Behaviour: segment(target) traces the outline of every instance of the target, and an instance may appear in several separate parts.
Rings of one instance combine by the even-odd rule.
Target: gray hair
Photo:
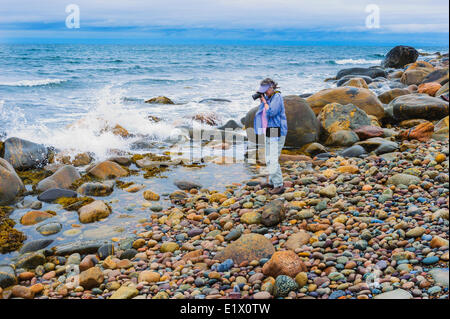
[[[267,85],[267,84],[271,85],[271,86],[274,90],[278,89],[278,83],[273,80],[270,78],[265,78],[265,79],[261,81],[260,85]]]

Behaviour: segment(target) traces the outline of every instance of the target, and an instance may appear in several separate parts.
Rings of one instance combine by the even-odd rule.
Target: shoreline
[[[439,68],[416,62],[410,70],[386,74],[384,80],[374,81],[379,77],[350,73],[341,87],[333,88],[332,102],[321,90],[302,99],[288,98],[288,105],[307,108],[317,125],[315,141],[296,145],[298,138],[282,156],[286,190],[282,196],[272,196],[258,185],[262,177],[231,181],[225,191],[217,192],[215,187],[207,188],[181,175],[177,190],[163,192],[144,184],[140,174],[152,179],[174,166],[173,159],[165,156],[117,156],[95,164],[87,153],[74,159],[58,157],[64,165],[51,165],[45,170],[23,170],[18,176],[40,190],[29,193],[33,198],[57,187],[60,191],[46,196],[56,196],[63,208],[79,214],[80,222],[95,225],[118,211],[126,216],[126,207],[116,208],[102,196],[123,189],[150,216],[135,226],[135,237],[121,238],[120,233],[109,242],[86,242],[80,245],[54,247],[44,236],[23,246],[30,250],[15,261],[15,268],[0,265],[0,296],[30,298],[136,298],[140,299],[193,298],[203,299],[228,298],[270,299],[274,297],[289,298],[357,299],[382,298],[448,298],[448,101],[446,118],[440,114],[445,108],[434,97],[435,109],[413,110],[407,118],[392,101],[403,96],[414,96],[419,86],[393,89],[385,97],[391,101],[379,104],[389,116],[378,117],[378,105],[365,90],[374,89],[382,82],[410,82],[427,72],[426,76]],[[57,215],[34,199],[21,209],[28,210],[19,222],[33,227],[47,225],[43,231],[60,233],[62,221],[42,222]],[[347,101],[350,87],[352,101],[362,113],[344,120],[338,116],[356,111],[346,109],[345,103],[329,106],[333,102]],[[0,146],[2,155],[13,144],[25,150],[25,141],[6,142]],[[431,97],[445,85],[426,85],[424,93]],[[116,127],[111,130],[125,135],[126,128]],[[114,187],[104,181],[112,176],[116,181]],[[31,145],[31,150],[42,155],[38,145]],[[435,63],[445,67],[445,56]],[[447,93],[448,97],[448,58],[447,54]],[[219,141],[219,149],[228,147]],[[12,182],[18,182],[9,170]],[[367,75],[375,69],[366,68]],[[82,175],[75,167],[80,164]],[[78,200],[69,197],[81,195]]]

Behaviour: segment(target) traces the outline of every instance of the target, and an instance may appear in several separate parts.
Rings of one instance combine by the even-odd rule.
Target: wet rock
[[[220,121],[219,117],[217,114],[213,113],[199,113],[192,117],[193,120],[196,121],[200,122],[200,123],[212,126],[217,126]]]
[[[110,208],[102,201],[98,200],[82,207],[78,210],[79,215],[79,219],[81,223],[92,223],[101,219],[108,217],[111,212]]]
[[[290,250],[295,251],[296,249],[300,248],[304,245],[308,244],[311,237],[308,233],[302,230],[300,231],[289,236],[289,237],[285,244],[285,247]]]
[[[49,203],[53,202],[60,198],[64,197],[69,198],[75,198],[78,196],[77,192],[72,191],[72,190],[56,188],[52,188],[45,191],[38,196],[38,200]]]
[[[158,201],[160,198],[161,197],[157,194],[150,190],[145,190],[143,194],[144,199],[151,201]]]
[[[284,206],[283,201],[279,200],[274,200],[265,206],[263,211],[261,215],[261,223],[266,226],[270,227],[276,225],[281,222],[284,217]]]
[[[44,145],[38,144],[15,137],[11,137],[4,141],[4,153],[3,158],[11,164],[15,169],[20,170],[25,170],[35,168],[40,168],[46,165],[48,158],[48,150]]]
[[[262,270],[265,275],[268,276],[276,277],[280,275],[286,275],[293,278],[299,273],[307,270],[299,256],[291,250],[286,251],[278,251],[274,253],[269,261],[265,263]]]
[[[289,293],[290,292],[295,290],[299,288],[296,282],[291,277],[283,275],[279,275],[276,279],[273,290],[273,295],[276,297],[286,297]]]
[[[358,128],[362,126],[366,126],[372,124],[369,118],[365,112],[357,107],[351,104],[343,105],[336,103],[330,103],[323,107],[321,111],[318,116],[320,122],[323,129],[329,134],[342,130],[353,130]]]
[[[394,289],[396,290],[389,291],[375,296],[374,299],[412,299],[413,297],[410,292],[407,291],[403,289]]]
[[[367,154],[366,150],[360,145],[355,145],[343,150],[340,154],[341,156],[346,157],[358,157],[364,154]]]
[[[4,159],[0,158],[0,205],[10,204],[15,202],[18,196],[22,194],[25,190],[25,188],[22,181],[15,171],[11,164],[10,164]]]
[[[51,189],[57,188],[68,189],[72,184],[74,182],[81,177],[76,168],[70,165],[67,165],[60,168],[52,175],[44,179],[38,183],[36,189],[41,192]]]
[[[255,211],[251,211],[253,212],[248,212],[243,214],[241,217],[241,222],[248,224],[257,224],[261,223],[261,214]]]
[[[20,257],[19,258],[15,264],[16,269],[19,268],[29,269],[33,269],[40,265],[42,265],[46,262],[46,258],[42,252],[30,252],[32,253],[27,253]]]
[[[418,93],[429,94],[427,95],[434,96],[438,92],[441,87],[442,86],[438,83],[434,82],[429,82],[431,83],[423,83],[418,86]]]
[[[49,218],[55,217],[54,216],[54,214],[44,211],[30,211],[21,217],[20,221],[22,225],[26,225],[27,226],[36,224]]]
[[[398,149],[398,145],[396,142],[390,141],[382,138],[376,137],[378,138],[372,138],[356,143],[358,145],[362,146],[368,152],[374,152],[378,155],[388,153],[390,153]]]
[[[98,257],[102,260],[114,254],[114,245],[111,243],[107,243],[109,244],[102,245],[102,246],[98,248],[97,253]]]
[[[175,186],[177,186],[179,189],[184,190],[199,189],[203,187],[199,184],[194,182],[188,181],[184,181],[180,180],[174,182]]]
[[[360,140],[363,140],[375,137],[380,137],[384,136],[384,132],[382,128],[376,126],[370,125],[366,125],[368,126],[361,126],[353,130],[358,136]]]
[[[91,289],[97,287],[98,287],[102,284],[104,280],[104,276],[100,268],[98,267],[92,267],[80,273],[79,278],[79,285],[86,289]]]
[[[173,242],[165,242],[161,245],[160,250],[162,253],[169,252],[173,252],[179,249],[179,245],[177,243]]]
[[[380,119],[384,117],[384,110],[381,103],[373,92],[367,89],[348,87],[341,87],[337,88],[331,88],[322,90],[313,95],[306,100],[309,104],[316,115],[318,115],[325,106],[329,104],[346,105],[351,104],[357,107],[369,115],[373,115]],[[370,122],[365,124],[366,125],[370,125]]]
[[[432,275],[432,276],[435,283],[444,287],[448,288],[449,286],[449,273],[448,269],[436,268],[433,269],[428,272]]]
[[[399,121],[410,119],[416,119],[439,120],[450,114],[449,113],[449,104],[441,99],[439,98],[432,97],[426,94],[410,94],[395,98],[389,105],[388,108],[392,108],[394,118]]]
[[[158,96],[145,101],[145,103],[149,103],[164,104],[175,104],[172,100],[164,96]]]
[[[57,222],[51,222],[53,223],[49,223],[41,225],[35,229],[41,234],[41,235],[46,236],[52,235],[58,233],[62,230],[62,224],[61,224]]]
[[[114,162],[109,161],[105,161],[100,163],[99,163],[90,169],[89,168],[88,173],[95,177],[103,180],[108,179],[113,179],[119,177],[124,177],[128,175],[128,172],[123,168],[121,166]]]
[[[422,80],[422,84],[435,83],[441,85],[441,86],[449,82],[449,74],[448,67],[446,68],[436,69],[430,73]],[[435,95],[438,96],[440,95]]]
[[[355,132],[348,130],[337,130],[339,131],[332,132],[328,137],[326,140],[325,144],[327,145],[340,146],[350,146],[356,143],[360,140]]]
[[[220,251],[216,254],[215,258],[222,262],[228,259],[232,259],[235,263],[240,264],[245,261],[250,262],[254,260],[259,260],[263,258],[270,258],[275,251],[273,246],[269,239],[259,234],[244,234],[237,240],[227,245],[224,250]]]
[[[130,286],[126,287],[127,286],[121,286],[120,288],[113,293],[109,299],[130,299],[138,295],[139,293],[139,291],[135,288]]]
[[[349,68],[340,70],[337,74],[336,77],[337,80],[349,75],[353,77],[358,76],[365,76],[374,79],[378,77],[386,77],[386,72],[382,69],[377,67],[369,68],[353,67],[355,68]]]
[[[406,65],[410,63],[414,63],[417,59],[420,53],[412,47],[408,46],[399,46],[395,47],[388,52],[383,60],[382,65],[385,68],[402,68]]]
[[[221,130],[231,129],[235,130],[236,129],[240,129],[244,128],[240,124],[233,120],[228,120],[225,125],[217,127]]]
[[[319,193],[322,197],[323,196],[331,198],[335,197],[337,192],[336,186],[333,184],[330,185],[325,187],[321,189],[320,189]]]
[[[369,88],[366,82],[363,78],[359,77],[355,77],[350,79],[341,85],[343,86],[352,87],[363,88],[367,89]]]
[[[389,184],[397,186],[401,184],[407,186],[411,185],[418,184],[422,181],[418,177],[408,174],[399,173],[394,175],[388,179],[387,183],[389,186]]]
[[[8,265],[0,265],[0,288],[4,288],[9,287],[16,284],[17,280],[14,268]]]
[[[406,95],[411,93],[409,90],[400,88],[396,88],[392,89],[382,93],[383,94],[378,95],[379,100],[384,104],[389,104],[391,101],[400,96]]]
[[[42,239],[38,240],[35,240],[27,243],[23,245],[19,252],[21,253],[19,254],[26,254],[24,253],[34,252],[43,249],[51,244],[54,240],[52,239]]]
[[[12,289],[11,291],[13,296],[16,297],[26,299],[33,299],[35,294],[33,290],[27,287],[20,285],[15,285]]]
[[[432,138],[432,137],[434,133],[434,127],[433,123],[426,121],[428,122],[422,123],[414,127],[409,130],[407,130],[400,132],[399,137],[404,140],[414,140],[412,139],[418,140],[423,142],[427,141]]]
[[[88,241],[81,241],[64,244],[58,246],[54,248],[55,255],[62,256],[69,255],[74,253],[87,254],[92,253],[96,253],[100,247],[110,242],[107,241],[103,241],[92,240]]]
[[[102,183],[98,182],[90,182],[82,184],[77,190],[78,193],[87,196],[106,196],[110,195],[113,191],[114,185],[114,181],[106,181]]]

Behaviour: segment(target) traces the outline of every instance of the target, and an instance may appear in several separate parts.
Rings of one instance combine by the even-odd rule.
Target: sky
[[[0,0],[0,43],[148,43],[171,44],[183,43],[280,44],[319,44],[344,45],[355,44],[392,45],[396,44],[442,46],[449,46],[449,0],[229,0],[54,0]],[[69,5],[77,10],[65,11]],[[72,14],[78,10],[79,20]],[[77,25],[75,21],[79,21],[79,27],[69,28]]]

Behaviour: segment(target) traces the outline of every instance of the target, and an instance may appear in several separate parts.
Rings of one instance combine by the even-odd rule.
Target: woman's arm
[[[269,107],[267,110],[267,114],[269,117],[273,117],[278,115],[281,112],[282,108],[282,102],[283,104],[282,98],[280,94],[276,93],[270,102],[268,102],[269,106]]]

